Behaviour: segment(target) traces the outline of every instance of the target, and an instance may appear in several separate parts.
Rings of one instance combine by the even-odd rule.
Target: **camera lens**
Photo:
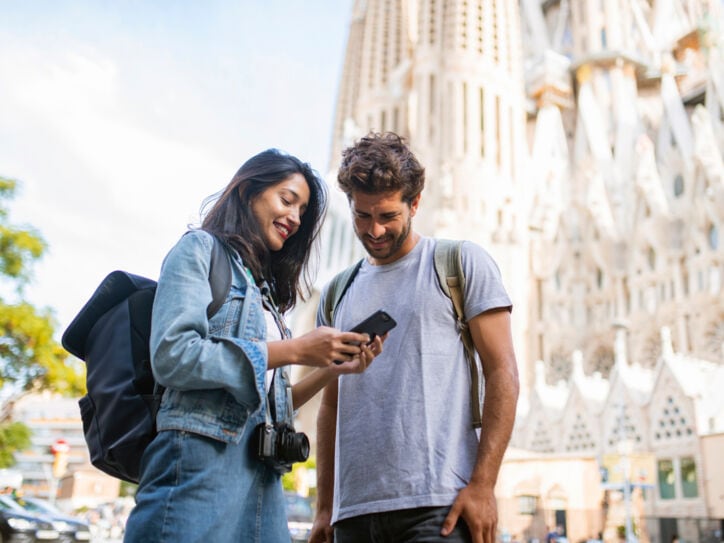
[[[280,445],[279,456],[283,458],[285,462],[299,462],[304,461],[308,458],[310,450],[309,441],[306,435],[301,432],[285,432],[281,438],[282,443]]]

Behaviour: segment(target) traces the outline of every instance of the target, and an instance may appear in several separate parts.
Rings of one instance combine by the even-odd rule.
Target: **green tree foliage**
[[[46,248],[46,244],[39,234],[32,230],[14,227],[8,223],[9,210],[5,203],[15,197],[16,187],[16,181],[0,177],[0,274],[15,280],[19,290],[30,280],[30,262],[34,261],[41,257]]]
[[[13,454],[16,451],[27,449],[30,445],[31,431],[26,425],[16,422],[0,425],[0,469],[10,467],[15,463]]]
[[[4,292],[0,293],[0,388],[6,397],[13,397],[28,391],[47,389],[70,395],[78,395],[84,392],[83,368],[75,365],[69,360],[69,355],[54,339],[54,320],[50,309],[40,310],[23,300],[23,290],[31,279],[32,264],[42,256],[46,248],[46,242],[33,228],[20,227],[10,224],[8,203],[16,194],[16,181],[0,177],[0,275],[5,283],[13,283],[18,300],[8,301],[2,298]],[[8,386],[13,391],[8,395]]]
[[[282,483],[284,491],[296,492],[302,484],[301,477],[306,477],[309,470],[313,470],[316,469],[316,459],[311,456],[304,462],[302,462],[293,464],[291,471],[286,473],[282,476]],[[311,490],[316,493],[316,489],[309,489]]]

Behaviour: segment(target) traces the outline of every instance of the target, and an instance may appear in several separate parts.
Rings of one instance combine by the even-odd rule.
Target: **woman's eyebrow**
[[[292,195],[294,200],[296,201],[300,201],[302,199],[300,195],[295,191],[292,189],[285,187],[281,191],[286,192]],[[302,204],[305,209],[308,207],[308,204]]]

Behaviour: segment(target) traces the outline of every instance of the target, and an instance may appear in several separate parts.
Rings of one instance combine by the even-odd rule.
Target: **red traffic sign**
[[[70,452],[70,446],[66,440],[60,438],[55,440],[55,442],[51,445],[50,449],[53,454],[66,453]]]

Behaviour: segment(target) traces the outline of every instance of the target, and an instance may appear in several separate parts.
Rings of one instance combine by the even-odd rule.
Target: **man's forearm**
[[[317,420],[317,510],[331,512],[333,503],[334,483],[334,465],[336,430],[336,398],[337,390],[336,383],[332,383],[324,390],[322,403],[319,410]]]
[[[504,454],[509,442],[514,424],[519,390],[519,383],[514,359],[512,364],[498,366],[497,370],[486,376],[485,395],[483,408],[481,433],[476,464],[471,478],[473,483],[493,488],[496,482]]]

